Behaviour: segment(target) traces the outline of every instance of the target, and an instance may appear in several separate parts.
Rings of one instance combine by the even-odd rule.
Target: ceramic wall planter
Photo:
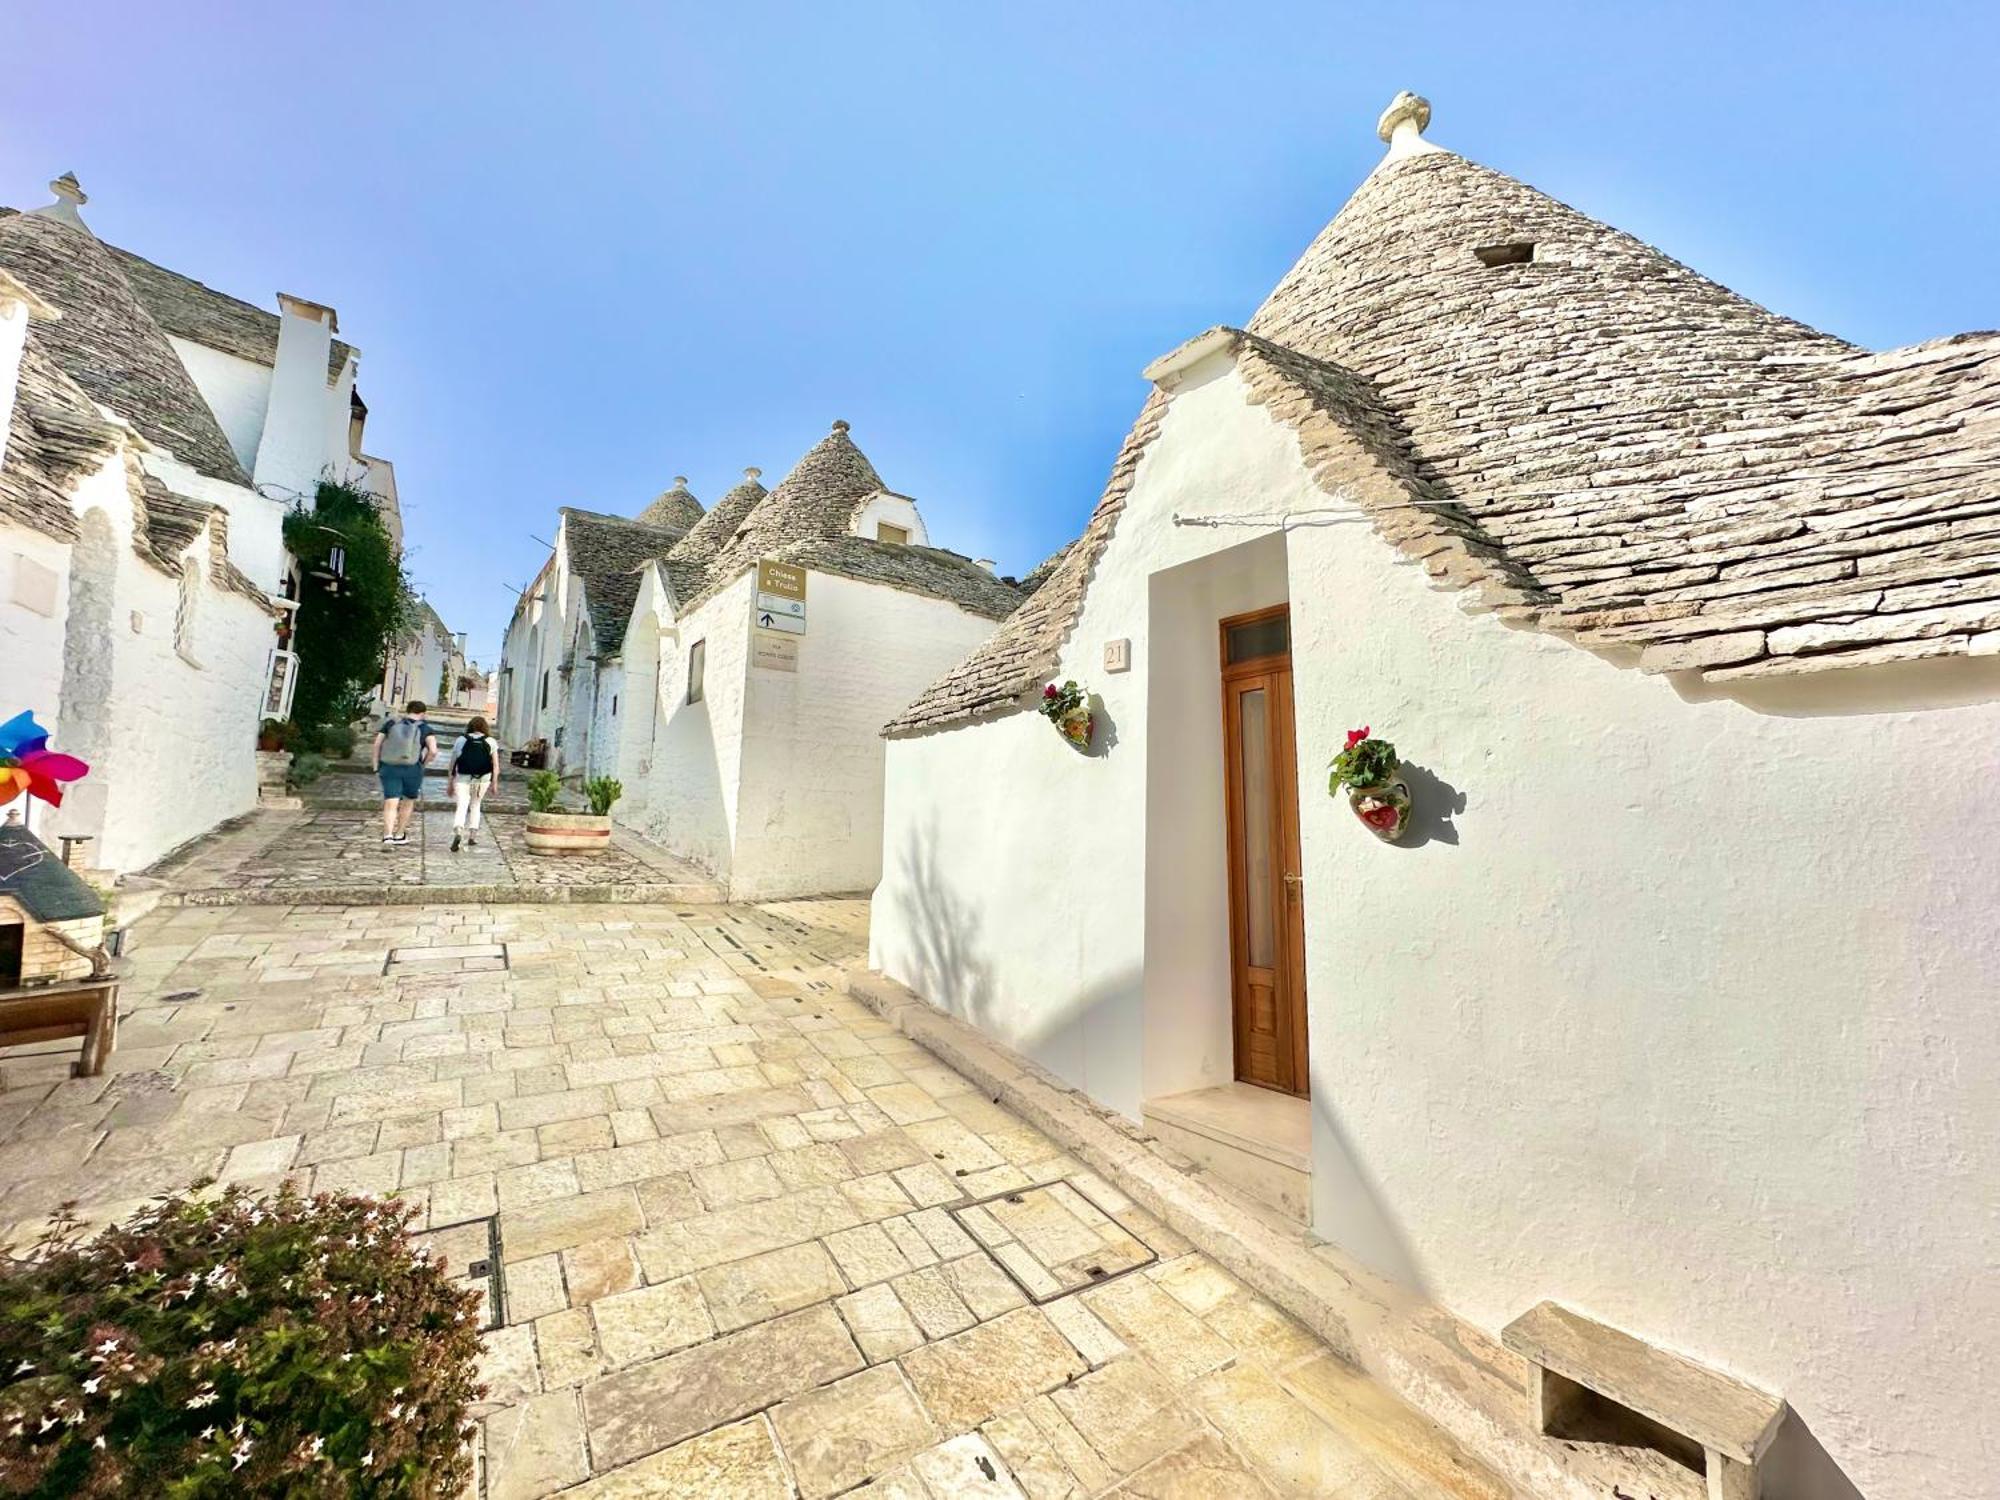
[[[525,827],[525,842],[531,852],[543,854],[598,854],[610,846],[611,817],[571,813],[530,811],[527,815]]]
[[[1398,773],[1388,779],[1374,785],[1348,788],[1348,801],[1357,818],[1377,837],[1387,842],[1397,841],[1407,828],[1411,807],[1409,788]]]

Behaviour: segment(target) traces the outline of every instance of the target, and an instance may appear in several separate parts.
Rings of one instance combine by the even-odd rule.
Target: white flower
[[[120,1347],[117,1339],[108,1339],[97,1345],[97,1352],[101,1355],[108,1355],[116,1351]]]
[[[217,1396],[212,1387],[205,1387],[202,1391],[189,1398],[185,1405],[190,1409],[198,1409],[212,1404],[217,1400]]]
[[[103,1380],[103,1376],[94,1376],[83,1381],[81,1387],[85,1393],[95,1395]]]
[[[211,1441],[217,1434],[218,1429],[212,1425],[203,1430],[200,1435],[201,1441]]]
[[[102,1450],[106,1448],[106,1438],[101,1434],[94,1438],[93,1443],[93,1447]]]
[[[363,1467],[368,1467],[372,1466],[374,1459],[374,1455],[371,1449],[361,1457],[360,1462]]]
[[[19,1362],[14,1372],[15,1376],[33,1371],[36,1367],[33,1363],[24,1359]]]

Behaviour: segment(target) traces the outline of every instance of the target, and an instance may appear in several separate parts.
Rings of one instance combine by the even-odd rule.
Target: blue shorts
[[[421,764],[400,765],[384,763],[379,767],[378,772],[384,800],[420,800],[423,792],[424,769]]]

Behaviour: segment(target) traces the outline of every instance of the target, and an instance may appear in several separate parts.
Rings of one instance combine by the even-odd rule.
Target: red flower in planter
[[[1357,730],[1348,730],[1346,738],[1346,748],[1352,749],[1356,744],[1369,738],[1371,732],[1370,728],[1365,726]]]
[[[1045,687],[1044,695],[1045,699],[1053,699],[1059,696],[1058,688],[1052,683]]]

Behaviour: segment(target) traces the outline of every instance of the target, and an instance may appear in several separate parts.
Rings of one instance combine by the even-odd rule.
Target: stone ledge
[[[841,976],[846,992],[1056,1141],[1233,1274],[1294,1317],[1409,1406],[1434,1422],[1521,1494],[1540,1500],[1598,1500],[1618,1492],[1658,1500],[1702,1500],[1707,1491],[1703,1477],[1647,1450],[1541,1436],[1527,1420],[1530,1365],[1479,1330],[1362,1267],[1304,1230],[1275,1223],[1203,1181],[1195,1165],[1162,1149],[1135,1125],[881,973],[852,967]]]
[[[343,885],[195,888],[164,892],[159,901],[162,906],[260,906],[264,905],[369,906],[500,904],[667,904],[708,905],[726,902],[726,893],[717,885],[684,883],[630,883],[619,885],[508,885]]]

